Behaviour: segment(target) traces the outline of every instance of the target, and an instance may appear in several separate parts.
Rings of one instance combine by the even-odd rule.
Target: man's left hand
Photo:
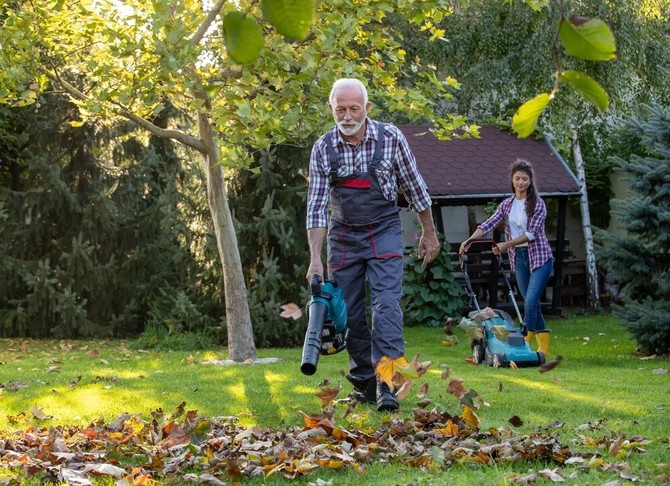
[[[438,255],[440,250],[440,246],[439,242],[435,233],[427,235],[423,234],[420,240],[419,245],[418,254],[419,258],[423,258],[422,267],[426,267],[435,260]]]

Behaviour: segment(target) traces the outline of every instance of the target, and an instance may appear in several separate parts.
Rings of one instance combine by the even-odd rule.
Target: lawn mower
[[[528,332],[521,316],[507,272],[503,268],[501,255],[496,255],[499,266],[507,286],[509,298],[516,312],[519,322],[519,327],[515,327],[514,321],[510,314],[500,309],[480,308],[476,294],[473,288],[468,274],[467,265],[468,260],[467,251],[473,246],[487,245],[491,249],[496,243],[491,239],[473,239],[468,242],[464,254],[459,256],[460,265],[463,272],[466,286],[466,293],[476,309],[468,314],[469,322],[474,325],[477,332],[470,333],[471,339],[472,361],[476,364],[485,363],[490,366],[499,367],[523,367],[538,366],[545,363],[545,356],[543,352],[534,352],[524,338]]]

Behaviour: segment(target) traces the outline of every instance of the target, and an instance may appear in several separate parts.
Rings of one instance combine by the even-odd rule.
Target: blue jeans
[[[516,280],[520,291],[524,299],[524,319],[529,331],[535,332],[545,330],[545,322],[541,310],[540,300],[553,269],[553,259],[550,259],[541,266],[531,272],[528,251],[527,247],[517,247],[515,254],[515,268]]]

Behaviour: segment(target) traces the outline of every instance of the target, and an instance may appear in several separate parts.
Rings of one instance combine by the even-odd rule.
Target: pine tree
[[[620,285],[620,305],[615,306],[614,312],[622,319],[624,327],[630,331],[644,354],[670,354],[670,109],[656,105],[648,107],[648,115],[643,118],[630,120],[623,136],[630,156],[614,157],[615,164],[629,176],[631,196],[626,199],[613,201],[615,216],[626,233],[621,235],[599,232],[599,250],[601,263]]]

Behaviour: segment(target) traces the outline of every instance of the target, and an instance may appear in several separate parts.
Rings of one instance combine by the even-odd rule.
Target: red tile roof
[[[547,141],[530,138],[521,139],[514,135],[490,126],[483,126],[480,130],[480,138],[445,141],[438,140],[429,130],[429,125],[399,125],[398,127],[405,135],[416,158],[420,170],[429,188],[432,198],[442,204],[452,204],[466,200],[490,200],[511,194],[509,167],[518,158],[523,158],[531,162],[535,170],[536,183],[541,195],[545,197],[565,197],[579,194],[579,183],[570,168]]]

